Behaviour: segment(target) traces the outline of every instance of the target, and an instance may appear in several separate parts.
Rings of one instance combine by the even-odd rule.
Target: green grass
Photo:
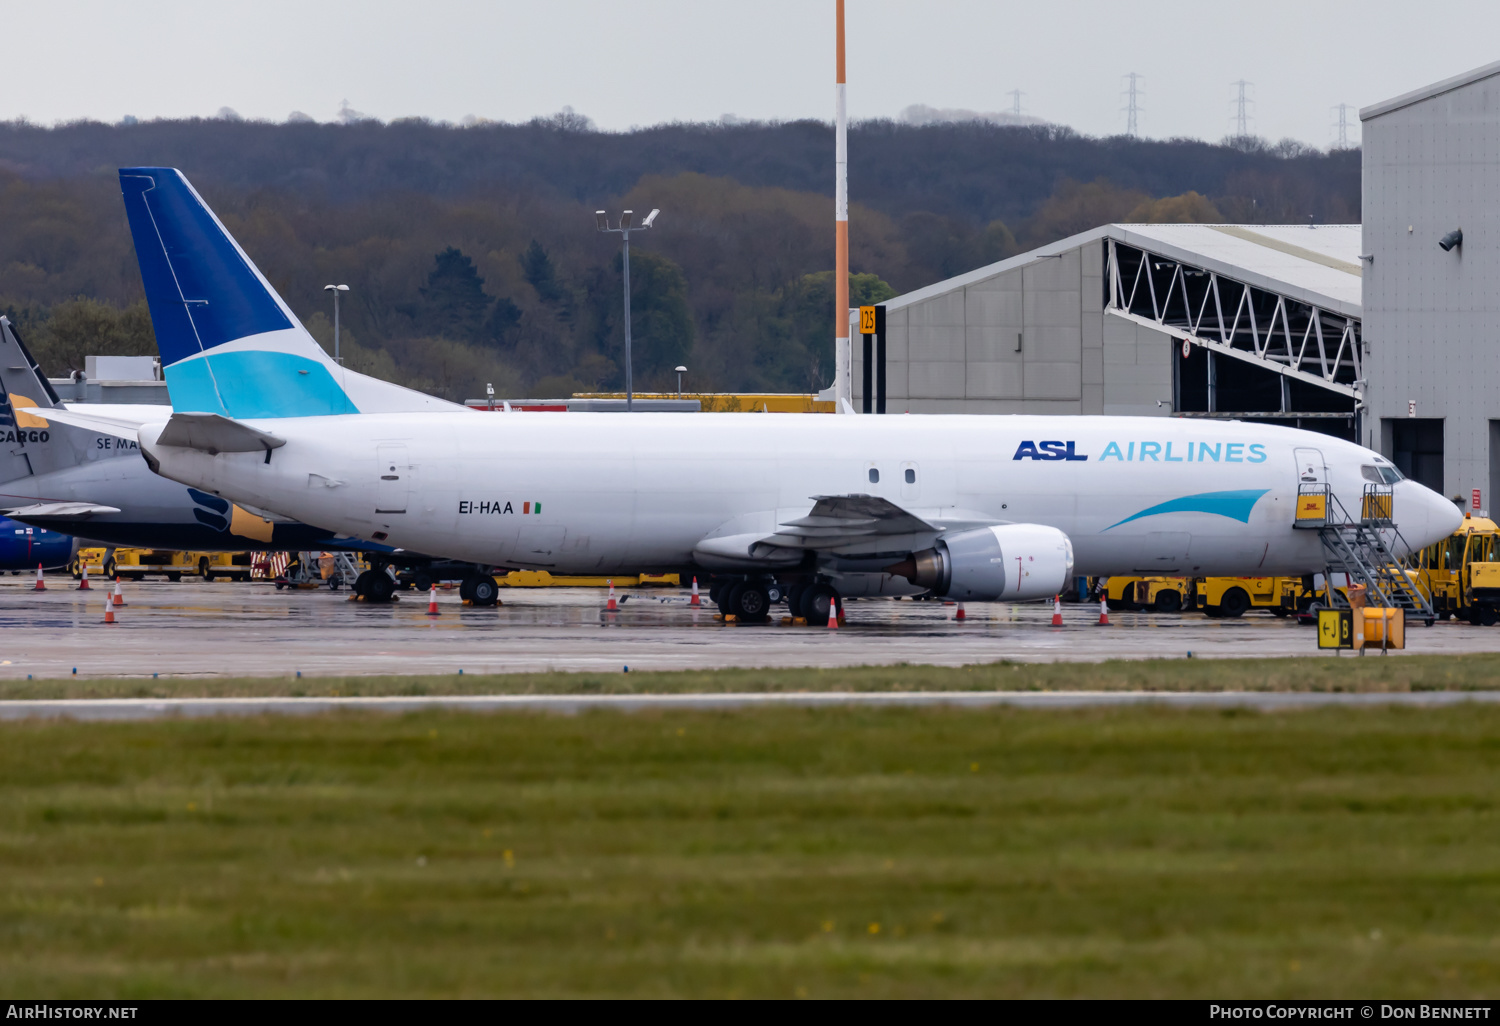
[[[1453,656],[1323,657],[1222,660],[1118,660],[1101,663],[998,663],[957,667],[910,665],[816,669],[736,669],[617,673],[538,673],[399,676],[194,678],[100,677],[34,681],[0,680],[0,699],[123,697],[349,696],[485,694],[613,694],[719,692],[1002,690],[1157,690],[1350,691],[1485,690],[1500,688],[1500,653]]]
[[[39,721],[0,724],[0,986],[7,996],[443,995],[992,996],[1486,996],[1500,988],[1500,708],[1323,710],[1268,715],[1242,712],[803,709],[584,716],[367,715],[104,724]]]

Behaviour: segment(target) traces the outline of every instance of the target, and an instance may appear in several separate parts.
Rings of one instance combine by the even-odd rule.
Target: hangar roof
[[[1495,62],[1360,109],[1359,116],[1362,122],[1482,80],[1500,73],[1500,62]]]
[[[976,283],[1004,272],[1108,238],[1347,316],[1360,318],[1362,305],[1361,225],[1294,225],[1110,224],[926,287],[888,301],[887,309],[899,308]]]

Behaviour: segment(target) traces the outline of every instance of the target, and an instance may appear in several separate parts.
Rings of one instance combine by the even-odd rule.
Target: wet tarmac
[[[685,591],[649,587],[623,593],[619,612],[605,612],[605,594],[593,589],[503,589],[501,608],[464,607],[455,591],[439,591],[440,616],[428,617],[426,596],[405,592],[400,603],[381,607],[348,600],[348,592],[276,589],[268,583],[141,582],[124,584],[126,604],[114,625],[104,625],[104,590],[80,592],[66,576],[48,577],[46,592],[34,592],[29,577],[0,576],[0,679],[82,676],[188,676],[201,677],[514,672],[556,670],[650,670],[900,664],[961,665],[1005,660],[1031,662],[1197,657],[1319,656],[1314,629],[1257,612],[1238,620],[1211,621],[1202,616],[1114,612],[1109,627],[1097,626],[1098,605],[1064,604],[1062,627],[1052,627],[1050,604],[968,604],[964,623],[955,621],[955,607],[935,602],[864,600],[848,602],[846,627],[838,631],[781,624],[727,625],[715,619],[713,607],[691,609]],[[1500,652],[1500,630],[1452,622],[1408,627],[1408,653]]]

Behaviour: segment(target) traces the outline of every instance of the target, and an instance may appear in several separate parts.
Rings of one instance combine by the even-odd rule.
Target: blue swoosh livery
[[[1180,497],[1142,510],[1110,526],[1108,530],[1145,517],[1168,513],[1185,512],[1202,513],[1226,517],[1247,523],[1254,505],[1269,489],[1248,489],[1212,492]]]

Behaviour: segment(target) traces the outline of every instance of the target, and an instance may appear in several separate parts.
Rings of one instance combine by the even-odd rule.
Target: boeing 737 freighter
[[[496,566],[595,574],[655,570],[713,572],[735,582],[723,603],[746,620],[765,616],[769,587],[789,588],[794,613],[822,621],[836,596],[933,593],[960,599],[1022,600],[1053,596],[1073,574],[1295,575],[1319,572],[1326,563],[1318,533],[1293,527],[1299,494],[1324,486],[1342,507],[1358,511],[1367,484],[1389,489],[1404,541],[1415,549],[1449,535],[1461,521],[1454,504],[1402,475],[1378,453],[1325,435],[1253,423],[1122,417],[581,414],[559,416],[438,409],[408,391],[347,372],[327,357],[179,171],[138,167],[119,174],[174,411],[170,418],[111,427],[134,438],[157,473],[202,491],[369,540]]]

